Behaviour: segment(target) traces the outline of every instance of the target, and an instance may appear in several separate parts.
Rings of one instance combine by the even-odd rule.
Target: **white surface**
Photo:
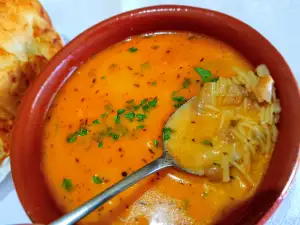
[[[240,19],[253,27],[263,34],[266,38],[272,42],[285,58],[293,71],[299,83],[300,79],[300,66],[299,62],[300,40],[300,31],[299,27],[300,17],[300,0],[294,0],[200,0],[179,0],[175,1],[159,0],[112,0],[108,1],[100,0],[41,0],[52,19],[54,25],[60,34],[69,39],[73,38],[88,27],[113,15],[136,8],[146,6],[160,4],[182,4],[196,6],[220,11]],[[24,223],[29,221],[20,204],[13,186],[10,175],[0,186],[0,225],[5,224]],[[300,172],[287,197],[283,202],[275,214],[267,224],[294,224],[300,224],[300,208],[298,203],[300,199]]]

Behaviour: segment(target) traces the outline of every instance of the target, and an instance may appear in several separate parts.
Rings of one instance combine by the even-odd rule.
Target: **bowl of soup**
[[[299,147],[300,119],[297,115],[300,109],[300,98],[297,84],[288,66],[280,54],[265,38],[252,28],[238,20],[218,12],[193,7],[168,5],[144,8],[121,14],[98,24],[79,35],[54,57],[29,89],[21,104],[14,129],[11,159],[12,163],[12,173],[17,192],[24,209],[33,222],[46,224],[69,212],[112,185],[160,156],[165,142],[173,149],[178,149],[185,165],[201,165],[202,176],[194,176],[175,169],[166,169],[148,177],[112,199],[82,220],[80,224],[263,224],[271,216],[286,194],[296,172]],[[179,122],[172,127],[166,128],[165,123],[173,112],[194,96],[197,100],[193,110],[194,116],[184,111]]]

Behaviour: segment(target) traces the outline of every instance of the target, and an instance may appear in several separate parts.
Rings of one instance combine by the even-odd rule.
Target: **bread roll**
[[[37,0],[0,0],[0,140],[0,165],[2,160],[9,155],[10,141],[11,132],[17,108],[20,103],[25,92],[28,87],[47,63],[63,46],[62,40],[53,27],[49,17],[44,9]]]

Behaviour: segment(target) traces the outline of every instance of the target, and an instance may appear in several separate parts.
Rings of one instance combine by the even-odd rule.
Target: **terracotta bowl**
[[[23,100],[15,123],[11,157],[12,173],[17,192],[21,202],[28,215],[33,222],[46,224],[57,218],[62,214],[56,206],[49,193],[44,181],[44,175],[40,169],[43,127],[45,116],[54,97],[58,91],[71,75],[73,71],[94,54],[133,35],[159,31],[177,31],[181,30],[207,34],[223,41],[234,47],[254,65],[262,63],[267,64],[275,81],[278,94],[282,107],[282,111],[279,126],[279,138],[268,170],[259,189],[253,198],[239,207],[233,214],[224,220],[223,224],[263,224],[274,212],[285,196],[296,172],[300,135],[300,99],[298,86],[288,65],[280,54],[261,34],[242,22],[229,16],[213,11],[192,7],[167,5],[139,9],[118,15],[98,24],[84,32],[72,41],[52,59],[30,88]]]

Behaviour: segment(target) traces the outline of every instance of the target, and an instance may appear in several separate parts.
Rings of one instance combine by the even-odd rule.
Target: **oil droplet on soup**
[[[170,115],[188,99],[199,93],[201,79],[194,69],[196,66],[207,69],[215,76],[229,77],[233,75],[232,67],[234,66],[247,70],[253,69],[251,65],[236,51],[222,42],[206,36],[185,33],[151,35],[146,37],[138,36],[114,45],[92,57],[75,72],[58,93],[53,102],[45,123],[44,134],[44,145],[42,166],[49,189],[55,201],[63,212],[69,212],[97,194],[158,157],[162,154],[162,130]],[[256,183],[254,188],[250,189],[237,171],[233,171],[231,182],[225,183],[212,182],[203,177],[194,176],[172,169],[167,169],[150,176],[112,199],[80,222],[84,224],[150,224],[154,221],[164,224],[211,224],[216,222],[227,212],[252,195],[266,167],[268,158],[263,158],[254,162],[252,175]],[[214,121],[202,119],[201,126],[207,130]]]

